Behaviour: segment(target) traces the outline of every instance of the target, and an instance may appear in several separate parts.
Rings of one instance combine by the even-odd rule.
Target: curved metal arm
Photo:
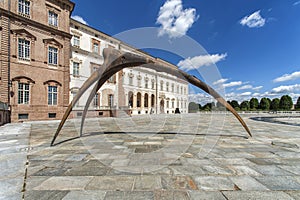
[[[93,74],[83,85],[80,89],[78,93],[69,106],[64,115],[62,119],[51,143],[52,147],[61,129],[69,115],[71,113],[72,107],[89,87],[98,80],[89,97],[83,113],[80,132],[80,135],[82,135],[83,126],[89,104],[92,102],[93,97],[103,84],[112,76],[119,71],[125,68],[132,67],[137,67],[142,65],[142,67],[149,68],[166,73],[180,75],[186,79],[190,83],[198,87],[214,97],[214,98],[228,109],[239,121],[248,133],[250,137],[252,137],[251,133],[248,127],[244,121],[234,109],[231,105],[226,102],[226,100],[211,87],[197,78],[188,74],[177,68],[162,64],[157,64],[153,61],[147,58],[142,57],[135,54],[129,53],[123,53],[114,49],[108,48],[104,50],[104,60],[103,68]],[[103,70],[105,72],[102,74]]]
[[[141,57],[134,54],[128,53],[122,53],[118,51],[111,48],[107,48],[103,50],[104,59],[104,63],[102,68],[95,72],[85,81],[83,85],[79,90],[77,94],[69,105],[60,123],[52,140],[51,145],[52,146],[53,146],[55,141],[65,122],[70,114],[72,110],[73,105],[75,105],[87,89],[98,80],[102,77],[103,78],[109,79],[110,77],[107,72],[108,71],[112,70],[113,71],[117,70],[118,72],[117,68],[124,67],[137,66],[153,62],[150,59]],[[102,74],[103,70],[104,72],[102,76]]]

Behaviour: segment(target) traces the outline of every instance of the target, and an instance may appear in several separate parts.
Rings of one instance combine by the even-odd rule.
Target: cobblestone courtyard
[[[170,115],[149,115],[120,118],[110,118],[88,119],[85,125],[84,136],[78,139],[79,120],[69,120],[59,136],[54,147],[49,146],[59,122],[37,122],[18,124],[8,124],[0,128],[0,164],[1,168],[0,199],[62,199],[66,200],[83,199],[210,199],[300,199],[300,126],[295,126],[250,120],[255,115],[242,115],[253,134],[253,138],[247,139],[247,133],[235,118],[230,114],[205,114]],[[294,124],[299,122],[300,118],[291,118]]]

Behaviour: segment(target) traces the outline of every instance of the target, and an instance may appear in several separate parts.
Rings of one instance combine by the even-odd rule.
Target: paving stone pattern
[[[202,199],[300,199],[300,142],[300,135],[299,126],[295,126],[255,121],[250,119],[253,115],[242,115],[249,126],[254,137],[248,139],[245,130],[231,114],[202,114],[135,116],[128,118],[109,118],[87,119],[83,137],[79,138],[78,128],[81,121],[72,119],[67,122],[58,138],[56,146],[50,148],[50,143],[59,121],[47,122],[37,122],[18,124],[9,124],[0,128],[0,164],[1,168],[0,199],[26,199],[30,200],[57,199],[69,200],[86,199]]]

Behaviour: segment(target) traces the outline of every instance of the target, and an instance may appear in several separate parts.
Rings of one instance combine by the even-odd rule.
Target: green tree
[[[238,101],[234,100],[233,99],[230,103],[230,104],[234,109],[239,110],[240,108]]]
[[[249,101],[243,101],[240,106],[242,111],[248,111],[250,109],[250,105]]]
[[[256,98],[251,98],[250,103],[250,109],[255,110],[258,108],[259,104],[258,99]]]
[[[298,97],[295,107],[295,109],[300,110],[300,97]]]
[[[204,111],[211,111],[212,107],[212,103],[208,103],[206,104],[202,107],[203,112]]]
[[[195,113],[199,111],[199,105],[198,104],[194,102],[190,102],[188,106],[188,112],[191,113]]]
[[[272,100],[269,98],[266,99],[268,100],[270,107],[271,105]]]
[[[200,111],[202,108],[201,104],[198,104],[199,108]]]
[[[293,108],[293,103],[292,98],[288,95],[283,95],[280,100],[279,108],[282,110],[291,110],[292,106]]]
[[[260,104],[259,105],[260,109],[265,110],[269,110],[270,106],[269,100],[268,99],[264,97],[264,99],[263,97],[260,101]]]
[[[280,100],[278,98],[274,98],[272,101],[270,106],[270,110],[276,111],[279,110],[279,106]]]

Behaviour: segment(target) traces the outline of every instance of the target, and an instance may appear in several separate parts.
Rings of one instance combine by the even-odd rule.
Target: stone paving
[[[134,116],[133,117],[88,119],[85,123],[84,137],[78,138],[79,120],[69,120],[63,129],[56,142],[56,146],[50,148],[50,143],[59,121],[51,122],[37,122],[18,124],[9,124],[0,128],[0,164],[1,168],[0,199],[53,199],[57,200],[92,199],[218,199],[300,199],[300,137],[299,126],[294,126],[255,121],[250,119],[251,115],[242,115],[252,132],[253,138],[247,139],[247,133],[235,118],[230,114],[208,114],[160,115]]]

